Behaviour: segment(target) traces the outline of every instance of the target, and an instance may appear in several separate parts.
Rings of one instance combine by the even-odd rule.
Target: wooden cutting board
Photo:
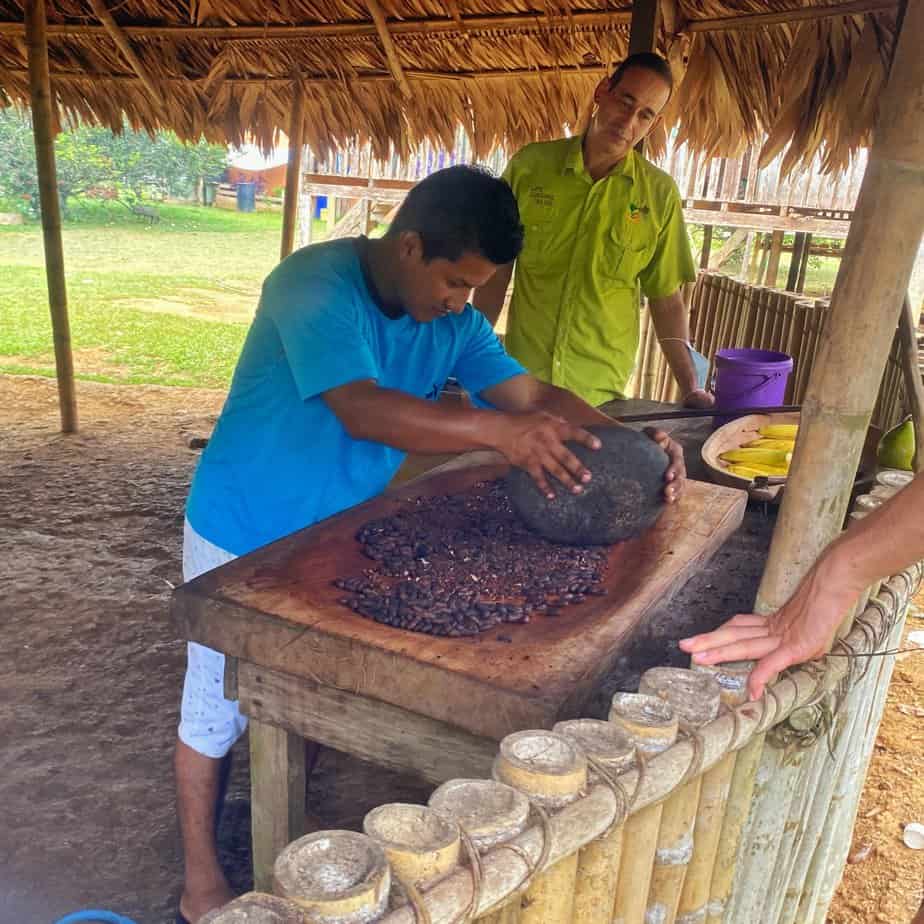
[[[385,702],[496,740],[517,729],[551,726],[557,720],[578,715],[602,674],[612,665],[629,633],[708,559],[741,523],[746,503],[744,491],[690,480],[680,502],[668,508],[653,529],[641,538],[611,547],[605,584],[609,593],[563,609],[557,617],[534,616],[528,625],[504,624],[473,638],[438,638],[388,627],[361,617],[337,602],[345,594],[331,584],[335,578],[357,575],[370,566],[354,536],[364,522],[394,513],[415,497],[458,493],[505,473],[508,465],[490,453],[473,453],[432,471],[373,500],[269,545],[179,587],[174,594],[174,613],[184,637],[261,666]]]

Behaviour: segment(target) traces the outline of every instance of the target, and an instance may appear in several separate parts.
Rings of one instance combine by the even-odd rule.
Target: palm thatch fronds
[[[500,143],[510,148],[581,126],[594,85],[627,52],[631,7],[570,0],[289,0],[275,4],[244,0],[105,0],[100,19],[100,0],[57,0],[49,9],[49,56],[55,100],[60,122],[93,121],[120,131],[125,122],[140,130],[174,129],[182,138],[242,143],[248,136],[267,149],[287,127],[297,80],[305,87],[305,141],[320,155],[351,140],[369,141],[376,156],[405,155],[424,140],[451,148],[456,125],[463,124],[478,158]],[[661,0],[664,14],[659,44],[681,82],[664,120],[666,130],[678,126],[680,140],[706,155],[734,156],[766,135],[765,162],[786,149],[785,170],[821,153],[828,169],[838,169],[868,140],[890,60],[896,25],[896,0],[842,0],[824,5],[813,0]],[[0,0],[0,104],[29,105],[22,2]],[[652,139],[656,153],[664,132]]]

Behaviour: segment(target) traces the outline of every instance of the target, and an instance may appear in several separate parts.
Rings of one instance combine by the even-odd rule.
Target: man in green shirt
[[[695,268],[684,224],[680,197],[674,181],[633,149],[655,126],[673,90],[670,68],[664,58],[648,53],[630,56],[595,89],[593,115],[585,135],[529,145],[514,155],[504,174],[517,199],[526,232],[524,248],[518,256],[505,347],[538,378],[573,391],[595,406],[624,396],[635,362],[639,338],[639,289],[647,298],[655,331],[687,406],[709,408],[714,400],[698,377],[681,287],[695,279]],[[498,319],[514,265],[503,266],[488,284],[476,291],[473,302],[494,324]]]

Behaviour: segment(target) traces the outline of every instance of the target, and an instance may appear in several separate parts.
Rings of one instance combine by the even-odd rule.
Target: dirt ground
[[[172,922],[182,871],[174,816],[171,761],[185,651],[167,615],[171,589],[179,580],[183,501],[198,454],[188,447],[190,438],[208,435],[224,396],[215,391],[79,384],[81,433],[61,436],[53,381],[0,375],[0,698],[0,805],[4,806],[0,843],[0,924],[48,924],[60,915],[84,907],[111,908],[143,924]],[[868,858],[849,867],[829,919],[834,924],[910,921],[919,900],[924,856],[901,845],[901,827],[910,820],[924,821],[924,777],[920,758],[924,736],[924,657],[912,656],[899,662],[862,805],[852,850],[871,844]],[[631,687],[639,672],[654,663],[683,663],[673,641],[682,631],[699,630],[748,605],[760,572],[773,519],[750,510],[743,527],[710,564],[659,612],[621,660],[593,709],[602,712],[610,689]],[[425,801],[431,787],[326,750],[311,784],[310,809],[328,827],[357,827],[366,811],[382,801]],[[246,743],[236,747],[235,769],[220,836],[223,858],[238,889],[249,886],[249,816]]]

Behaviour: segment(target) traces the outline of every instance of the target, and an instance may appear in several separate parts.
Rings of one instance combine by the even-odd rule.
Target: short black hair
[[[617,66],[610,78],[609,86],[612,90],[619,82],[628,68],[640,68],[652,71],[663,79],[668,86],[672,95],[674,88],[673,76],[669,64],[666,59],[657,54],[649,52],[643,52],[630,55]]]
[[[425,262],[439,257],[455,262],[466,252],[478,253],[495,265],[509,264],[518,256],[523,244],[524,233],[516,200],[509,185],[485,168],[467,165],[457,165],[434,172],[411,189],[388,229],[389,235],[407,231],[417,232],[421,238]]]

